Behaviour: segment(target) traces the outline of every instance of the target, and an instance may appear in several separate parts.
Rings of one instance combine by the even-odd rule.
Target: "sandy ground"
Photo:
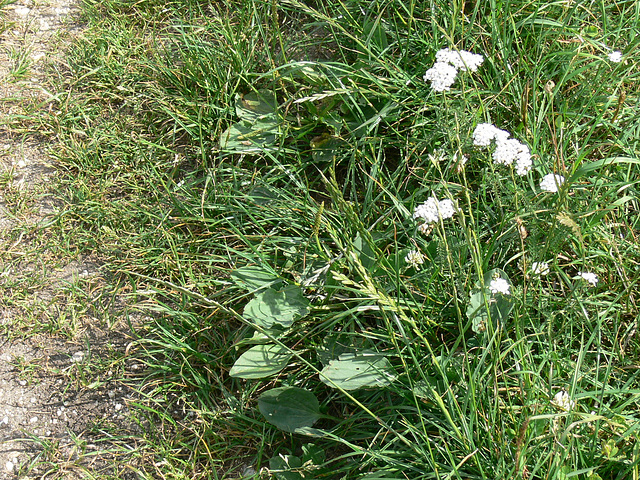
[[[127,478],[134,474],[117,470],[113,456],[123,453],[104,453],[108,439],[131,431],[127,405],[132,399],[131,391],[115,380],[136,372],[141,366],[122,360],[122,354],[131,340],[126,324],[109,325],[92,309],[84,309],[75,320],[73,335],[22,335],[20,317],[26,313],[9,301],[16,278],[24,282],[31,276],[44,273],[46,278],[33,292],[33,301],[49,311],[49,318],[55,317],[55,305],[61,288],[69,284],[88,292],[98,292],[103,283],[97,263],[85,259],[75,259],[67,263],[46,259],[36,266],[33,261],[21,261],[20,256],[30,249],[38,236],[26,235],[10,242],[0,241],[0,249],[5,249],[0,258],[0,479],[63,478],[85,478],[88,473],[110,472],[116,478]],[[0,187],[0,239],[24,225],[34,226],[46,221],[56,210],[55,202],[46,194],[49,178],[55,171],[46,153],[51,146],[36,134],[6,126],[7,119],[21,113],[28,106],[31,112],[49,108],[53,93],[47,90],[44,65],[69,37],[81,31],[75,0],[20,0],[2,9],[10,27],[0,37],[0,174],[4,180]],[[35,202],[28,215],[20,216],[11,213],[20,191],[34,194]]]

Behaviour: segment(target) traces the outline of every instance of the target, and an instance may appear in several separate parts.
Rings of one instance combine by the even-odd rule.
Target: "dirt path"
[[[112,298],[106,306],[101,291],[105,284],[95,260],[55,254],[48,246],[44,226],[56,211],[56,203],[47,192],[55,171],[47,158],[48,140],[38,135],[37,129],[22,126],[21,119],[49,109],[54,92],[48,90],[44,66],[71,35],[79,34],[78,8],[74,0],[19,0],[3,9],[8,28],[0,37],[0,479],[61,478],[85,478],[87,472],[122,478],[134,475],[123,470],[116,458],[126,456],[117,446],[124,443],[113,439],[131,431],[127,405],[132,398],[129,390],[118,380],[135,373],[138,366],[127,362],[122,353],[131,340],[124,317],[114,316]]]

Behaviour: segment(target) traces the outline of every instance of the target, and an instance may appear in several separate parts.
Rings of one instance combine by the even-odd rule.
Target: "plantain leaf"
[[[271,145],[276,141],[278,130],[278,124],[276,120],[267,118],[256,121],[252,123],[245,121],[235,123],[222,133],[219,140],[220,148],[223,150],[235,153],[256,153],[262,151],[263,147]]]
[[[250,92],[244,95],[236,95],[235,102],[236,113],[240,119],[251,123],[268,118],[271,120],[275,120],[278,106],[274,91],[263,89],[256,92]]]
[[[292,355],[286,348],[279,345],[270,344],[268,345],[257,345],[249,349],[236,360],[229,373],[231,377],[247,379],[258,379],[268,377],[276,374],[286,367]]]
[[[296,430],[310,427],[322,416],[319,410],[319,402],[313,393],[307,390],[296,387],[279,387],[267,391],[260,396],[258,400],[258,406],[260,411],[265,417],[268,422],[287,432],[294,433]]]
[[[394,378],[392,367],[387,358],[378,354],[365,352],[363,353],[347,353],[340,355],[338,360],[331,360],[327,366],[320,372],[320,380],[329,386],[346,390],[352,390],[364,387],[381,387],[389,385]]]
[[[250,291],[255,291],[267,287],[273,286],[282,283],[282,279],[276,275],[257,265],[253,265],[240,268],[231,273],[231,278],[235,284]]]
[[[246,305],[243,313],[245,318],[264,328],[270,328],[276,324],[288,329],[296,320],[308,314],[309,308],[309,302],[303,295],[301,288],[296,285],[290,285],[279,291],[270,288],[257,294],[255,298]]]

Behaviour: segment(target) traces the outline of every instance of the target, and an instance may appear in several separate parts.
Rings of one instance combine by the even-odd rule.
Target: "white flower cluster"
[[[526,175],[531,169],[532,165],[531,154],[528,146],[520,142],[516,139],[511,139],[509,132],[500,129],[491,124],[486,123],[482,123],[477,125],[473,133],[473,137],[474,145],[482,147],[490,146],[492,141],[495,141],[496,147],[492,155],[495,164],[510,165],[515,162],[516,173],[521,176]]]
[[[424,257],[421,252],[416,250],[413,250],[408,252],[404,259],[407,264],[413,268],[418,269],[424,262]]]
[[[423,77],[424,82],[431,81],[431,86],[435,91],[440,92],[449,90],[455,81],[457,74],[457,68],[447,63],[441,63],[437,62],[429,69],[428,69]]]
[[[598,282],[598,277],[596,274],[589,272],[579,272],[577,276],[582,279],[586,281],[593,286],[596,286]]]
[[[446,48],[439,50],[436,54],[436,63],[448,63],[459,69],[463,72],[469,70],[472,72],[476,72],[484,60],[483,56],[479,54],[475,54],[464,50],[457,51]]]
[[[622,53],[619,51],[613,51],[609,53],[608,56],[609,61],[610,61],[614,63],[620,63],[622,59]]]
[[[562,175],[552,174],[545,175],[540,183],[540,187],[542,191],[553,193],[557,193],[562,185],[565,181],[565,179]]]
[[[455,213],[455,208],[453,203],[450,199],[438,200],[435,196],[431,196],[422,204],[417,206],[414,211],[413,216],[414,219],[420,219],[424,220],[424,226],[427,227],[431,224],[436,223],[440,220],[452,217]],[[427,228],[422,228],[423,232]]]
[[[430,81],[432,89],[439,92],[449,90],[455,81],[457,76],[458,70],[475,72],[484,60],[483,56],[479,54],[475,54],[463,50],[457,51],[446,48],[436,52],[436,62],[431,68],[427,70],[423,78],[424,81]]]
[[[571,410],[575,406],[575,402],[571,399],[568,393],[563,389],[555,395],[551,402],[554,405],[566,411]]]
[[[489,285],[489,291],[493,294],[499,293],[503,295],[510,295],[510,286],[506,279],[499,277],[492,279]]]

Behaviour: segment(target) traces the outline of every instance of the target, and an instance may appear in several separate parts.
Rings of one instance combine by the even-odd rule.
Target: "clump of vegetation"
[[[85,1],[88,30],[71,46],[58,88],[70,92],[46,122],[64,146],[56,150],[62,172],[61,194],[67,205],[59,226],[73,230],[77,243],[102,258],[139,308],[155,313],[152,335],[137,342],[138,354],[148,364],[151,410],[172,425],[173,397],[186,404],[195,420],[162,445],[169,453],[146,473],[164,478],[412,478],[622,479],[637,474],[638,348],[636,286],[638,279],[638,80],[636,52],[640,12],[634,2],[428,2],[250,1],[221,4],[195,1],[131,2]]]

